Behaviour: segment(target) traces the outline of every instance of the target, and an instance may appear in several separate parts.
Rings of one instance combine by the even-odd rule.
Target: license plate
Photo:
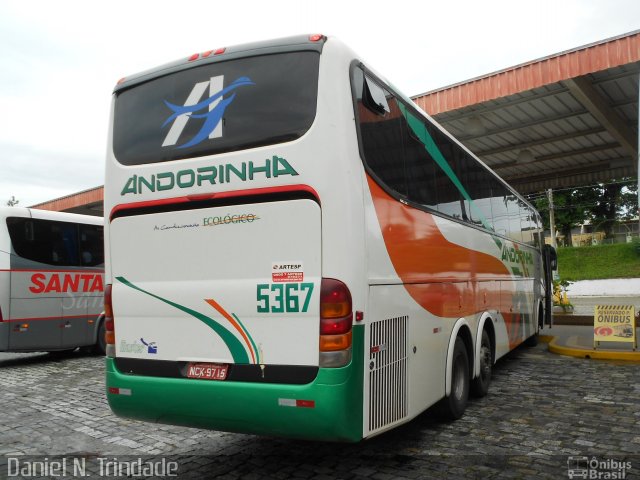
[[[226,380],[228,369],[228,365],[220,364],[194,363],[188,364],[187,377],[189,378],[213,380]]]

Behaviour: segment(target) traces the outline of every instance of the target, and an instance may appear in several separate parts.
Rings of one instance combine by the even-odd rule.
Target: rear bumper
[[[244,382],[228,382],[126,375],[117,370],[112,358],[107,358],[106,369],[107,396],[111,409],[119,416],[147,421],[234,432],[333,441],[360,441],[363,435],[363,363],[363,342],[362,327],[354,327],[353,361],[345,368],[321,369],[313,382],[303,385],[271,384]],[[292,400],[313,401],[313,406],[292,406]],[[110,388],[129,389],[130,395],[108,393]]]

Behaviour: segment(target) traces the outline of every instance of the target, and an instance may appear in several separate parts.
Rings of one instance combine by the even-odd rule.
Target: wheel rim
[[[480,373],[483,380],[487,379],[491,372],[491,352],[489,348],[486,344],[483,344],[481,348],[480,357]]]

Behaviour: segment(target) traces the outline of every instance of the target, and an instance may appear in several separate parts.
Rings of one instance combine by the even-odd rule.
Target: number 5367
[[[314,283],[275,283],[271,284],[257,284],[257,312],[262,313],[292,313],[307,312],[313,290]]]

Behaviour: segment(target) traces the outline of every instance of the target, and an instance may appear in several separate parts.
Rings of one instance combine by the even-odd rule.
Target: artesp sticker
[[[285,282],[302,282],[304,279],[304,272],[303,263],[301,262],[278,263],[274,262],[272,265],[272,282],[276,283]]]

